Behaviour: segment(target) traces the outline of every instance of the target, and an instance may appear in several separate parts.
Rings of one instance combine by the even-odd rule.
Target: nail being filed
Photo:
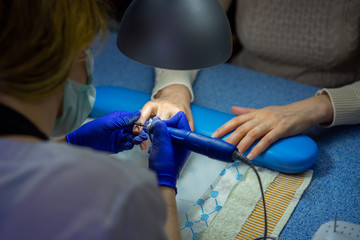
[[[145,124],[143,124],[140,122],[135,122],[134,125],[140,127],[145,127],[149,128],[153,120],[152,118],[151,118],[147,120]]]
[[[145,127],[146,125],[143,124],[139,122],[135,122],[134,125],[139,126]]]

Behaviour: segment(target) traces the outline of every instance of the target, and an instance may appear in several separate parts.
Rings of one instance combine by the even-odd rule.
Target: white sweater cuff
[[[167,86],[175,84],[179,84],[183,85],[188,88],[189,91],[191,95],[191,103],[194,99],[194,96],[192,88],[192,84],[193,84],[199,71],[200,70],[191,70],[187,71],[177,70],[171,70],[165,69],[155,68],[155,82],[154,87],[152,91],[152,94],[151,99],[153,99],[156,94],[161,90]]]
[[[357,82],[343,87],[337,88],[322,89],[317,92],[316,95],[327,93],[330,97],[333,108],[333,121],[328,125],[324,126],[329,127],[340,125],[345,125],[356,124],[360,123],[360,81]]]

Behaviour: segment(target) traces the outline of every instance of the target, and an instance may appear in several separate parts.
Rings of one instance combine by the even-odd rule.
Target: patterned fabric
[[[191,239],[208,240],[236,239],[241,240],[252,239],[263,236],[264,227],[263,206],[256,176],[252,170],[241,163],[236,163],[226,167],[206,192],[197,200],[186,214],[185,220],[181,222],[182,239],[187,240]],[[262,181],[265,193],[268,221],[268,236],[278,236],[288,220],[299,201],[304,191],[310,183],[312,176],[312,170],[299,174],[285,174],[260,167],[256,167]]]
[[[267,212],[268,236],[277,237],[286,223],[298,202],[303,192],[310,182],[312,174],[312,169],[304,173],[294,175],[286,174],[279,174],[272,184],[267,189],[265,196],[265,200]],[[253,212],[247,220],[240,231],[235,238],[238,240],[250,240],[263,235],[264,229],[264,216],[262,199],[260,199]]]
[[[228,196],[232,189],[242,177],[249,167],[242,163],[238,162],[234,162],[228,166],[223,169],[214,183],[210,185],[209,189],[194,203],[192,207],[185,215],[185,221],[181,225],[181,231],[183,239],[197,239],[201,231],[205,230],[216,215],[222,208],[226,201]]]
[[[241,229],[244,224],[255,208],[261,197],[261,194],[257,177],[253,170],[249,168],[232,190],[227,199],[225,204],[219,213],[218,212],[209,226],[209,227],[199,234],[199,240],[216,240],[229,239],[233,240]],[[264,192],[268,188],[273,181],[278,176],[279,172],[260,167],[256,167],[258,173],[261,179]]]

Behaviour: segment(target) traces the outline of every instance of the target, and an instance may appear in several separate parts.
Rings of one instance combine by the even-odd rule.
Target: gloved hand
[[[87,146],[97,150],[105,151],[115,153],[125,150],[131,149],[142,142],[148,139],[148,135],[142,130],[138,135],[134,135],[132,131],[134,122],[140,117],[140,110],[134,113],[130,113],[122,111],[117,111],[100,118],[94,120],[85,124],[78,129],[66,135],[66,138],[68,143],[81,146]]]
[[[157,175],[158,179],[158,184],[161,186],[168,186],[174,188],[176,192],[176,182],[179,176],[179,174],[185,162],[190,154],[190,151],[182,147],[175,144],[172,140],[170,136],[167,131],[167,127],[171,127],[175,128],[184,129],[190,131],[190,127],[185,115],[184,112],[179,112],[168,120],[163,121],[156,117],[153,120],[153,121],[148,129],[152,142],[152,146],[149,150],[150,153],[149,158],[149,168],[155,171]]]

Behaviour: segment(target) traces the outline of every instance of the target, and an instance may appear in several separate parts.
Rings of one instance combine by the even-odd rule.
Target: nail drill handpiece
[[[215,159],[220,160],[226,162],[233,162],[233,155],[237,150],[236,146],[235,146],[220,139],[210,137],[190,131],[169,127],[167,127],[168,132],[172,139],[176,144],[180,145],[189,150],[209,157]],[[135,125],[140,126],[147,126],[136,121]],[[147,127],[149,127],[150,123]]]

